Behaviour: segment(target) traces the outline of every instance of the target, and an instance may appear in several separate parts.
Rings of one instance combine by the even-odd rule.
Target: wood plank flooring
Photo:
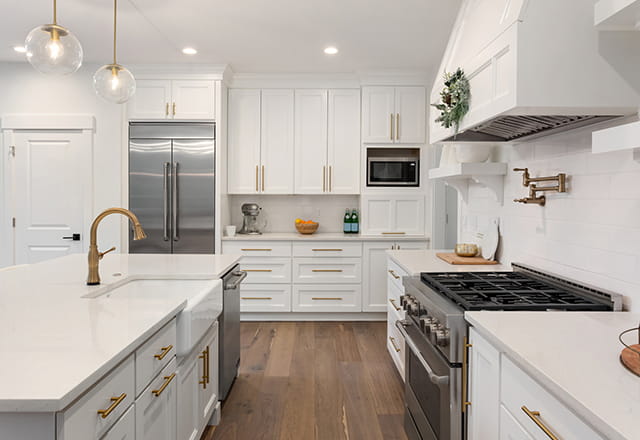
[[[406,440],[403,428],[403,384],[386,350],[386,322],[243,322],[241,326],[241,362],[239,375],[229,396],[222,408],[221,424],[203,435],[202,440],[312,440],[383,440]]]

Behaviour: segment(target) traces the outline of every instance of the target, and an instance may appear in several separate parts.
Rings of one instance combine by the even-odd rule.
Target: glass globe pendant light
[[[39,71],[46,74],[56,74],[63,75],[72,73],[78,70],[82,63],[83,51],[78,39],[67,29],[57,24],[57,5],[56,0],[53,0],[53,23],[39,26],[33,29],[26,38],[25,42],[26,56],[31,65]]]
[[[135,92],[136,88],[135,78],[128,69],[118,64],[116,60],[116,40],[117,18],[117,0],[114,0],[114,27],[113,50],[113,63],[102,66],[95,73],[93,77],[94,88],[97,94],[106,100],[111,102],[120,104],[129,100]]]

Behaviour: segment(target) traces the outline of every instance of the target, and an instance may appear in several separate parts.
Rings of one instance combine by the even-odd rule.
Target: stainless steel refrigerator
[[[181,253],[214,254],[215,180],[215,125],[211,123],[133,123],[129,124],[129,207],[138,217],[149,238],[133,242],[131,230],[129,236],[129,253]]]

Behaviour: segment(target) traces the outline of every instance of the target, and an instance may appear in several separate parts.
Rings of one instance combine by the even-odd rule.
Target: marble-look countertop
[[[390,250],[386,251],[389,257],[397,264],[406,271],[409,276],[417,276],[422,272],[467,272],[474,271],[479,272],[502,271],[512,271],[511,266],[499,264],[493,265],[453,265],[446,262],[437,257],[435,253],[452,252],[451,250],[401,250]]]
[[[635,440],[640,438],[640,378],[625,369],[618,359],[623,347],[618,340],[618,335],[624,330],[638,326],[640,314],[621,312],[504,312],[481,311],[464,313],[467,321],[485,338],[584,420],[611,440]],[[630,341],[635,339],[629,335]]]
[[[422,235],[367,235],[355,234],[333,233],[323,233],[319,232],[312,234],[302,234],[295,232],[285,233],[267,232],[260,235],[251,235],[237,234],[233,237],[225,236],[221,239],[224,241],[313,241],[390,241],[394,242],[399,241],[429,241],[429,237]]]
[[[0,412],[52,412],[62,410],[180,312],[186,305],[189,298],[220,283],[217,279],[235,265],[240,256],[214,255],[145,255],[107,254],[100,264],[101,286],[86,286],[87,254],[76,254],[40,263],[0,270],[0,398]],[[137,279],[146,280],[139,283],[126,283]]]

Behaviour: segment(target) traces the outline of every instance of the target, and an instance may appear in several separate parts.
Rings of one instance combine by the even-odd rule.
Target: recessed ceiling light
[[[26,52],[26,48],[25,46],[21,46],[17,45],[13,47],[14,51],[18,52],[19,53],[24,53]]]
[[[331,47],[327,47],[324,49],[324,53],[330,55],[334,55],[338,53],[338,49],[336,47],[330,46]]]
[[[183,54],[189,55],[193,55],[197,54],[197,50],[191,47],[186,47],[182,49]]]

